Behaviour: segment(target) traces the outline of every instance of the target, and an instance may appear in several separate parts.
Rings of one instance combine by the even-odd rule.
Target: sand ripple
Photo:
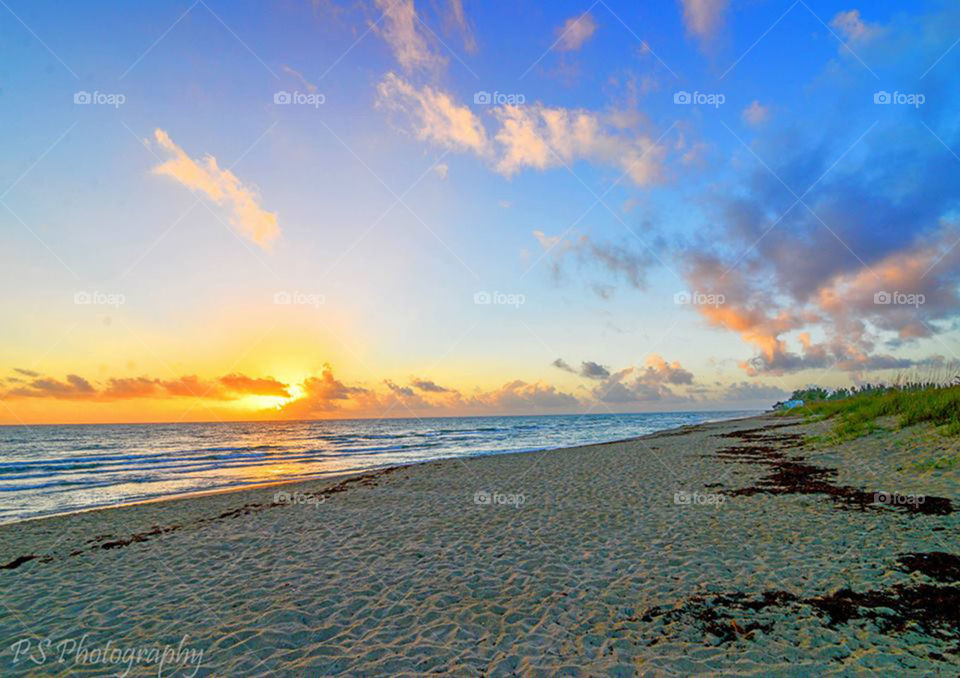
[[[38,665],[23,653],[13,665],[15,642],[87,638],[88,646],[127,648],[186,645],[204,651],[196,675],[419,675],[430,673],[473,675],[623,675],[646,674],[898,671],[955,673],[960,631],[952,625],[894,624],[896,609],[860,606],[843,621],[829,613],[830,600],[843,602],[837,591],[888,592],[926,585],[955,590],[955,577],[939,581],[922,555],[902,562],[905,553],[957,552],[958,514],[920,514],[889,507],[849,506],[821,493],[736,492],[763,483],[771,468],[720,454],[732,441],[720,435],[759,426],[756,420],[706,425],[682,435],[660,434],[636,441],[553,452],[439,462],[366,478],[330,491],[329,483],[308,483],[283,489],[313,493],[314,502],[276,503],[273,488],[34,521],[0,529],[0,564],[37,556],[0,571],[0,673],[106,674],[117,667],[50,658]],[[785,451],[820,467],[839,469],[831,481],[844,487],[936,495],[958,503],[955,478],[899,472],[880,451],[852,446],[843,450]],[[167,664],[164,675],[189,675],[197,666]],[[157,665],[135,665],[130,675],[157,675]]]

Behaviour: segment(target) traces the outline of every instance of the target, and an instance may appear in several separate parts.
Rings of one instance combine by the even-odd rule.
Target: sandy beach
[[[0,526],[0,627],[2,674],[181,675],[645,675],[897,672],[955,675],[960,663],[960,575],[957,472],[918,470],[910,464],[939,442],[912,429],[862,439],[839,447],[812,447],[803,440],[827,426],[765,416],[693,426],[623,442],[554,451],[438,461],[333,481],[299,483],[53,517]]]

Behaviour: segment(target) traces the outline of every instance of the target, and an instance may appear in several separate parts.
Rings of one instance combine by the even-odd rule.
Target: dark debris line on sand
[[[82,554],[86,550],[110,550],[148,541],[152,538],[180,530],[184,525],[175,524],[164,527],[154,526],[149,530],[121,538],[110,535],[98,535],[87,541],[88,549],[75,550],[66,555],[58,554],[60,558],[76,556]],[[356,485],[368,487],[377,486],[377,478],[398,470],[403,467],[389,467],[374,472],[347,478],[331,486],[315,492],[301,493],[307,498],[325,499],[330,496],[347,490]],[[201,518],[191,522],[188,526],[197,526],[239,516],[245,516],[265,509],[288,505],[284,503],[274,501],[269,503],[251,503],[223,512],[215,517]],[[36,560],[41,563],[49,563],[56,559],[53,555],[28,554],[17,558],[5,564],[0,564],[0,569],[13,570],[28,562]]]
[[[852,619],[869,619],[885,634],[903,633],[913,627],[924,634],[950,640],[956,644],[947,650],[952,654],[960,654],[960,589],[957,578],[949,586],[924,583],[909,585],[895,585],[888,589],[859,592],[844,588],[823,596],[801,598],[791,592],[779,590],[765,591],[755,599],[743,592],[691,597],[682,606],[671,609],[655,607],[645,611],[641,617],[646,622],[662,616],[667,623],[689,619],[705,634],[715,636],[720,644],[734,641],[742,636],[750,640],[758,630],[769,634],[775,627],[775,618],[763,619],[760,614],[767,608],[784,609],[810,606],[818,615],[827,617],[827,626],[849,623]],[[960,556],[935,552],[935,554],[908,554],[899,559],[902,564],[927,556],[946,557],[955,563],[960,562]]]
[[[837,470],[806,463],[802,457],[788,456],[784,450],[803,446],[803,435],[793,433],[768,433],[769,429],[761,428],[718,434],[722,438],[737,438],[749,444],[723,448],[715,454],[726,462],[756,464],[768,467],[771,472],[755,485],[727,492],[731,496],[751,496],[759,493],[772,494],[825,494],[842,507],[880,510],[884,505],[876,501],[876,493],[849,486],[834,484]],[[894,507],[909,512],[930,515],[947,515],[953,512],[951,500],[942,497],[926,496],[923,502],[897,503]],[[781,424],[771,428],[779,428],[786,425]]]
[[[763,591],[757,598],[742,592],[690,597],[680,606],[670,609],[658,606],[646,610],[640,618],[649,622],[661,617],[667,623],[689,620],[708,637],[714,637],[717,643],[727,643],[742,637],[750,639],[758,632],[769,633],[775,627],[776,617],[763,618],[762,614],[765,609],[810,608],[831,627],[858,619],[869,619],[885,634],[903,633],[913,628],[925,634],[954,642],[948,653],[960,655],[960,555],[935,551],[906,553],[898,558],[896,568],[906,572],[919,574],[938,583],[897,584],[887,589],[857,592],[845,587],[825,595],[803,598],[784,590]],[[783,451],[802,446],[803,436],[791,433],[770,433],[770,429],[792,425],[782,425],[718,434],[724,438],[737,438],[749,444],[721,449],[716,454],[728,462],[759,464],[769,467],[772,471],[755,485],[728,492],[732,496],[749,496],[757,494],[825,494],[842,507],[854,507],[862,510],[879,509],[874,494],[856,488],[834,484],[836,470],[806,463],[802,457],[789,456]],[[939,515],[951,514],[953,509],[949,498],[927,497],[923,504],[897,506],[912,512]],[[939,653],[931,653],[930,658],[943,660]]]

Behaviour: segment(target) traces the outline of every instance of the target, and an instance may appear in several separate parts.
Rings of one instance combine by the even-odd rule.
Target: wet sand
[[[955,675],[960,659],[960,503],[957,471],[918,471],[910,464],[942,443],[936,437],[909,430],[874,436],[838,447],[811,447],[804,439],[826,426],[768,416],[687,427],[623,442],[553,451],[434,462],[333,481],[315,481],[123,507],[0,526],[0,673],[13,674],[156,674],[161,660],[163,675],[424,675],[684,675],[701,672],[809,674],[894,671]]]

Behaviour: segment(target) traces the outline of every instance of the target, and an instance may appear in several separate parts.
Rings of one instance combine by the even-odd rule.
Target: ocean
[[[0,427],[0,523],[159,498],[277,482],[316,478],[446,458],[544,450],[625,439],[683,425],[750,415],[756,411],[513,416],[370,420],[144,424],[11,426]]]

